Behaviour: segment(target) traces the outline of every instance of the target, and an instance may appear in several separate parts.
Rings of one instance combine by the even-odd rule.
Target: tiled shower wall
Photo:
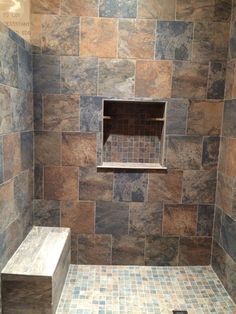
[[[228,60],[227,64],[226,87],[225,92],[224,113],[222,129],[222,138],[221,136],[219,167],[217,184],[216,203],[214,230],[214,239],[212,263],[214,269],[233,298],[236,302],[236,184],[236,154],[236,90],[235,86],[236,72],[236,2],[235,0],[232,12],[232,19],[230,27],[230,36]]]
[[[28,232],[32,223],[33,193],[33,106],[32,83],[32,59],[30,46],[14,32],[10,30],[2,24],[0,24],[0,124],[0,270],[1,270]]]
[[[210,264],[217,168],[222,116],[231,6],[231,0],[204,1],[172,0],[83,0],[32,0],[32,26],[35,105],[35,186],[34,224],[71,227],[73,234],[73,263],[94,264],[187,265]],[[102,109],[102,99],[110,97],[128,99],[141,98],[168,100],[167,117],[167,146],[166,153],[167,173],[151,171],[98,171],[96,149],[101,137]]]

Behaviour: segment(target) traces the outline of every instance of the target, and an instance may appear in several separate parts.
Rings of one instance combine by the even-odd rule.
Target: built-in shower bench
[[[70,263],[71,240],[70,229],[66,228],[33,227],[25,239],[2,271],[1,276],[2,310],[2,314],[50,314],[55,313],[68,270]]]

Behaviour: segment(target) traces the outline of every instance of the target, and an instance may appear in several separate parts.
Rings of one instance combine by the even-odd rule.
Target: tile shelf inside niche
[[[127,118],[118,118],[114,116],[115,117],[109,116],[104,116],[103,119],[108,120],[116,119],[120,120],[124,120]],[[163,122],[166,120],[163,118],[149,118],[144,120],[149,121],[159,121]]]
[[[156,163],[132,163],[124,162],[126,163],[110,162],[103,162],[103,164],[97,166],[97,168],[104,169],[143,169],[163,170],[167,170],[167,167],[160,165],[162,164]]]

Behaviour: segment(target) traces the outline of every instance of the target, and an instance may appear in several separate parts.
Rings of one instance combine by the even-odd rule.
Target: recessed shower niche
[[[158,101],[135,101],[113,100],[104,100],[103,107],[103,126],[102,133],[103,137],[102,144],[102,164],[97,167],[102,168],[152,169],[166,169],[164,162],[165,135],[166,115],[166,103]]]

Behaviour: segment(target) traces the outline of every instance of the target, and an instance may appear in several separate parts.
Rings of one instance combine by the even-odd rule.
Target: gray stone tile
[[[24,132],[22,133],[21,134],[21,166],[22,170],[25,170],[33,167],[33,132]]]
[[[6,133],[10,131],[12,131],[12,105],[11,92],[11,88],[7,86],[1,85],[0,86],[0,102],[1,112],[0,129],[0,133]]]
[[[171,99],[168,101],[167,108],[166,133],[169,134],[180,134],[185,135],[186,131],[186,124],[188,107],[189,101],[185,99]]]
[[[60,225],[60,203],[59,201],[47,200],[34,200],[34,206],[33,217],[34,225],[39,226],[55,227],[59,227]]]
[[[203,146],[202,161],[202,165],[204,169],[206,169],[217,168],[218,162],[219,151],[220,141],[220,137],[204,137],[203,140]]]
[[[231,24],[230,34],[229,45],[229,58],[231,59],[236,58],[236,21],[232,21]]]
[[[71,93],[79,93],[82,95],[96,95],[97,89],[97,58],[85,58],[75,57],[69,56],[71,57],[61,57],[61,89],[62,93],[70,94]]]
[[[14,131],[29,131],[33,129],[33,97],[31,92],[29,92],[17,89],[12,89],[11,94],[13,113],[12,122]]]
[[[115,201],[128,202],[143,202],[147,200],[147,188],[148,180],[147,173],[137,172],[138,173],[132,172],[116,172],[114,176],[114,194],[113,198]]]
[[[236,261],[236,248],[235,244],[236,228],[236,221],[226,214],[223,214],[222,220],[221,231],[221,243],[226,252]]]
[[[103,17],[116,17],[131,18],[135,18],[137,13],[137,0],[129,0],[125,1],[119,0],[101,0],[100,3],[99,11],[99,15]]]
[[[42,199],[43,197],[43,170],[44,172],[43,166],[39,165],[35,165],[34,176],[34,198],[37,199]]]
[[[236,137],[236,123],[235,125],[236,117],[236,100],[226,100],[224,106],[224,112],[223,123],[222,132],[223,136]]]
[[[4,179],[3,174],[4,176],[3,161],[3,140],[1,135],[0,138],[0,184],[2,183]]]
[[[215,207],[214,221],[213,234],[213,239],[217,242],[219,243],[220,239],[221,226],[222,222],[222,210],[216,206]]]
[[[211,236],[212,234],[213,229],[214,211],[214,205],[199,205],[198,208],[198,214],[197,231],[197,235],[200,236]]]
[[[224,97],[225,84],[226,70],[226,63],[224,62],[210,62],[208,78],[208,82],[207,97],[209,99],[223,99]]]
[[[18,47],[18,84],[19,88],[30,91],[33,87],[33,76],[32,57],[31,52],[28,51],[19,46]]]
[[[157,23],[156,36],[157,40],[156,41],[156,46],[155,57],[156,59],[179,60],[191,60],[192,45],[193,33],[193,23],[189,22],[175,21],[162,21]]]
[[[110,202],[98,201],[96,204],[96,217],[95,230],[96,234],[107,234],[120,235],[124,235],[128,234],[128,230],[129,208],[127,203]]]
[[[80,130],[83,132],[96,132],[101,131],[102,128],[103,106],[102,107],[103,99],[100,97],[96,97],[82,96],[80,99]]]
[[[34,91],[37,93],[60,93],[60,59],[58,56],[40,55],[34,55],[33,58],[33,81]]]
[[[42,100],[42,95],[34,92],[33,99],[34,107],[33,105],[34,111],[34,130],[41,131],[43,128],[43,110],[42,105],[43,107]]]

